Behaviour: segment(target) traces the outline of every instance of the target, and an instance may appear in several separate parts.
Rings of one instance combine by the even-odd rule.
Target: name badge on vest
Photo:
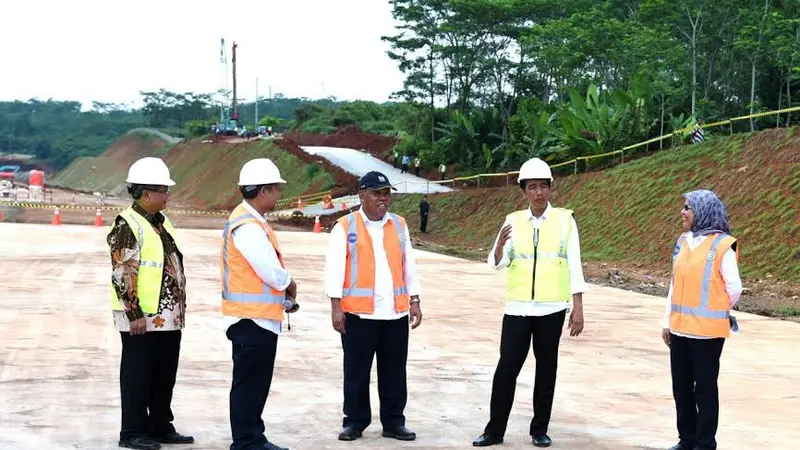
[[[357,241],[357,237],[356,233],[349,233],[347,237],[348,242],[353,243],[354,243]]]

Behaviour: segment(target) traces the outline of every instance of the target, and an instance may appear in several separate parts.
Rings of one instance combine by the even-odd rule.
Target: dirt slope
[[[558,178],[554,187],[553,204],[574,209],[581,232],[582,249],[586,260],[629,267],[639,274],[662,278],[668,274],[671,253],[680,230],[680,194],[693,189],[706,188],[715,190],[727,205],[734,235],[740,240],[742,274],[748,286],[769,285],[773,291],[796,297],[794,289],[781,289],[785,285],[800,286],[800,128],[768,130],[751,135],[739,135],[688,147],[681,147],[627,163],[606,171]],[[485,257],[506,214],[526,206],[518,186],[430,195],[431,211],[429,233],[420,238],[432,244],[444,245],[454,251]],[[409,217],[412,224],[418,224],[418,194],[395,199],[393,209]],[[800,315],[800,301],[794,301],[795,307]]]
[[[235,186],[241,166],[249,159],[260,157],[269,157],[278,165],[287,184],[282,191],[284,198],[331,189],[337,194],[351,191],[356,185],[355,178],[322,159],[305,153],[294,142],[253,140],[238,143],[187,141],[174,145],[170,145],[157,138],[140,134],[127,134],[119,139],[100,157],[77,159],[52,180],[52,185],[87,191],[104,191],[116,195],[124,195],[124,183],[128,168],[135,160],[147,156],[159,156],[166,162],[177,185],[173,189],[172,201],[181,206],[207,210],[231,208],[240,198]]]

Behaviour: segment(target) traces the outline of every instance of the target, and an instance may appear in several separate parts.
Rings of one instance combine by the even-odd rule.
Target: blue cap
[[[371,171],[362,176],[359,182],[359,190],[363,189],[376,190],[387,188],[391,188],[393,190],[397,190],[391,184],[387,177],[383,173],[376,171]]]

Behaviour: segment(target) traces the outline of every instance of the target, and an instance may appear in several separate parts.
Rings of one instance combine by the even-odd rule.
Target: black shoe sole
[[[406,441],[412,441],[416,439],[416,435],[400,435],[393,433],[384,431],[383,433],[382,431],[382,436],[388,438],[392,438],[397,440]]]
[[[345,435],[341,434],[338,436],[338,440],[343,441],[353,441],[363,436],[360,432],[359,434],[355,435]]]
[[[474,442],[472,443],[473,447],[483,447],[496,445],[501,444],[503,443],[503,439],[498,441],[485,441],[481,443]]]
[[[128,443],[120,442],[119,441],[118,446],[122,448],[127,448],[143,450],[157,450],[161,448],[160,444],[156,446],[146,446],[148,447],[135,445]]]

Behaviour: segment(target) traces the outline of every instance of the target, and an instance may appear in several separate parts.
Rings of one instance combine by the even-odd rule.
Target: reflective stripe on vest
[[[358,269],[358,253],[356,247],[356,241],[348,239],[348,245],[350,250],[351,260],[350,266],[351,282],[350,287],[343,288],[343,297],[374,297],[375,293],[373,288],[359,288],[355,287],[357,279]],[[351,214],[349,220],[349,225],[346,236],[357,235],[357,227],[355,214]],[[401,228],[399,217],[393,213],[389,213],[398,236],[405,233]],[[393,289],[393,295],[407,295],[408,291],[406,285]],[[400,246],[402,255],[403,267],[405,267],[406,261],[406,248],[402,241]]]
[[[126,222],[134,234],[139,252],[140,257],[137,278],[136,294],[139,301],[139,305],[143,312],[149,314],[154,314],[158,312],[163,275],[164,259],[164,250],[161,238],[147,219],[129,207],[119,214]],[[162,214],[164,218],[163,228],[172,236],[176,246],[179,250],[179,243],[173,225],[167,216]],[[112,283],[110,290],[110,304],[112,309],[118,311],[123,309]]]
[[[286,293],[272,288],[260,278],[244,259],[245,267],[237,268],[237,283],[244,283],[235,289],[251,290],[260,292],[238,292],[230,289],[231,268],[230,259],[232,250],[238,252],[235,247],[231,249],[228,245],[233,245],[232,232],[239,226],[245,223],[254,223],[259,225],[264,231],[275,249],[280,264],[284,267],[282,257],[269,225],[260,221],[240,204],[232,212],[222,231],[222,253],[221,257],[222,281],[222,311],[223,315],[261,319],[283,320],[284,304]]]
[[[718,247],[722,240],[727,235],[718,234],[712,244],[710,252],[703,269],[703,275],[701,283],[700,302],[699,307],[694,307],[675,304],[673,303],[671,307],[672,312],[674,312],[685,315],[713,319],[727,319],[731,313],[727,310],[723,311],[708,309],[710,287],[715,260],[714,256]],[[679,244],[686,240],[682,237]],[[675,259],[678,259],[676,254]]]

